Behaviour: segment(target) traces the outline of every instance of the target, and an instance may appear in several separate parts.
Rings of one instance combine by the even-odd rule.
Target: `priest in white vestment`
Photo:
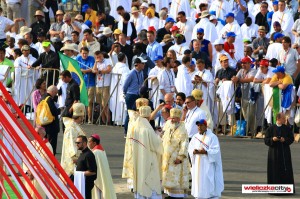
[[[163,129],[164,134],[162,138],[163,140],[163,145],[162,168],[162,184],[165,193],[174,198],[183,198],[187,196],[187,192],[189,187],[189,173],[188,150],[188,135],[185,126],[184,122],[180,122],[182,111],[177,108],[172,108],[170,111],[170,118],[166,123]]]
[[[41,196],[41,198],[45,199],[46,197],[46,195],[42,187],[41,187],[39,182],[35,179],[30,171],[24,163],[23,165],[23,170],[28,173],[27,174],[33,185]],[[52,164],[51,160],[50,159],[46,154],[46,153],[42,148],[40,144],[39,144],[37,140],[34,140],[30,142],[32,143],[32,144],[47,164]],[[35,129],[38,134],[45,144],[48,149],[49,149],[51,153],[53,153],[53,149],[49,141],[45,138],[46,134],[45,129],[42,127],[36,127]],[[30,187],[26,182],[25,185],[28,191],[32,197],[34,199],[38,198]],[[51,165],[52,167],[54,166],[52,165]]]
[[[176,25],[179,29],[180,34],[184,35],[186,40],[186,44],[190,44],[190,43],[192,39],[192,35],[194,26],[195,26],[195,22],[193,20],[189,19],[186,18],[187,13],[181,12],[180,11],[177,17],[179,21],[176,24]]]
[[[203,11],[200,18],[201,18],[200,22],[197,23],[193,30],[192,39],[197,39],[197,30],[200,28],[204,29],[204,34],[203,38],[211,42],[212,43],[219,37],[216,29],[215,24],[211,23],[209,19],[210,16],[208,11],[206,10],[204,11]]]
[[[292,33],[291,33],[294,22],[293,16],[287,8],[286,10],[286,3],[284,2],[279,1],[278,4],[278,11],[274,12],[273,16],[272,17],[272,22],[271,24],[273,24],[276,21],[280,23],[282,31],[285,32],[289,33],[289,35],[292,39],[293,37]],[[272,25],[270,33],[272,33],[274,32],[274,28],[273,25]]]
[[[111,97],[110,99],[109,108],[112,113],[112,120],[115,124],[120,125],[124,124],[125,118],[125,114],[122,114],[125,112],[126,108],[125,100],[123,96],[123,86],[128,74],[129,74],[130,70],[129,69],[127,64],[126,66],[126,57],[124,53],[120,53],[118,56],[119,60],[112,70],[112,76],[110,88],[110,93]]]
[[[74,162],[79,156],[80,155],[78,151],[75,143],[76,139],[79,135],[86,135],[80,126],[80,124],[83,122],[85,113],[85,108],[84,104],[80,103],[76,103],[72,105],[73,110],[73,114],[72,119],[64,116],[63,120],[65,127],[65,131],[63,137],[62,149],[61,164],[62,168],[64,169],[68,176],[70,176],[74,174],[75,164]]]
[[[190,17],[191,10],[190,7],[190,1],[188,0],[172,0],[171,9],[170,7],[169,17],[176,18],[176,17],[178,13],[178,12],[183,11],[186,13],[187,17]]]
[[[133,173],[133,189],[135,198],[142,199],[150,198],[157,199],[162,199],[161,193],[160,178],[160,162],[161,156],[163,151],[161,138],[156,134],[150,124],[148,119],[151,113],[151,108],[148,106],[143,106],[139,108],[140,115],[135,123],[133,129],[132,137],[128,138],[132,140],[132,151]]]
[[[225,17],[226,15],[230,10],[230,8],[229,1],[225,0],[213,0],[211,5],[209,9],[209,11],[215,11],[216,13],[216,18],[225,21]]]
[[[190,57],[183,57],[182,63],[184,63],[178,67],[177,77],[175,81],[175,85],[177,90],[177,92],[181,92],[185,93],[186,96],[189,96],[191,93],[193,89],[192,79],[188,73],[188,68],[191,62]]]
[[[99,198],[108,199],[117,199],[112,178],[106,153],[101,144],[100,143],[100,136],[97,134],[93,134],[88,140],[88,145],[90,149],[91,149],[95,156],[97,167],[97,177],[95,181],[94,182],[94,187],[92,190],[92,199],[101,199]]]
[[[23,104],[29,105],[31,104],[31,100],[30,93],[33,91],[35,83],[39,73],[38,70],[30,69],[28,68],[37,60],[30,53],[30,48],[28,45],[24,45],[21,49],[22,51],[22,55],[16,59],[14,63],[15,71],[15,90],[15,94],[14,99],[17,105],[19,106]]]
[[[188,151],[191,159],[192,167],[192,184],[191,195],[197,199],[220,198],[222,193],[224,189],[224,182],[223,175],[221,154],[219,142],[217,137],[211,130],[207,128],[207,123],[203,119],[195,123],[198,127],[199,133],[195,134],[192,139],[189,145]]]

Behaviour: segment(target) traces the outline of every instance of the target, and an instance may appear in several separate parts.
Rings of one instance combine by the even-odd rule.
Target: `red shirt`
[[[232,57],[230,58],[234,58],[235,49],[233,44],[228,44],[230,43],[226,42],[224,44],[224,50]]]

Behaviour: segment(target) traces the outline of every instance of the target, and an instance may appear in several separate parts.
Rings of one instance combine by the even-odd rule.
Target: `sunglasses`
[[[77,145],[83,142],[75,142]]]

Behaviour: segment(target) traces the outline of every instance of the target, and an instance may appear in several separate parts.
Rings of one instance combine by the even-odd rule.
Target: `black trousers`
[[[92,199],[92,193],[91,192],[94,186],[94,182],[86,182],[85,185],[85,199]]]
[[[58,9],[58,4],[56,0],[47,0],[45,5],[47,8],[47,9],[51,8],[54,14],[55,17],[56,12]],[[45,22],[48,27],[49,30],[50,27],[50,23],[51,25],[50,21],[49,12],[43,14],[45,14]]]
[[[56,155],[57,141],[58,133],[54,133],[48,134],[47,132],[47,136],[46,134],[48,140],[51,145],[53,149],[53,154]]]

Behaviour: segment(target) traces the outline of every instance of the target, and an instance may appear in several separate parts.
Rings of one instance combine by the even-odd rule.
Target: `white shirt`
[[[188,133],[189,138],[190,138],[195,134],[198,132],[198,128],[196,124],[196,122],[202,119],[205,119],[206,121],[206,115],[204,111],[198,107],[197,106],[191,110],[188,110],[185,120],[185,126]]]
[[[110,86],[111,77],[111,73],[107,74],[97,74],[96,85],[96,87],[103,87]],[[110,66],[112,67],[112,63],[111,63],[110,59],[104,59],[102,63],[97,62],[97,69],[100,70],[107,69],[109,65]]]
[[[166,93],[174,93],[175,91],[175,75],[173,71],[174,70],[169,70],[165,69],[161,71],[160,71],[157,76],[159,83],[159,89],[164,89]],[[162,93],[159,90],[160,94],[160,99],[163,99]]]
[[[256,75],[255,74],[255,79],[264,80],[270,78],[272,78],[274,74],[272,71],[276,68],[274,68],[269,66],[268,69],[267,73],[266,74],[262,73],[261,69],[258,69]]]
[[[285,51],[283,48],[280,52],[279,57],[280,57],[279,62],[284,66],[286,73],[287,73],[292,76],[295,72],[297,69],[297,63],[299,59],[299,55],[297,51],[298,50],[292,49],[294,48],[289,48],[288,51]]]
[[[252,41],[253,36],[254,38],[258,37],[258,25],[257,25],[253,23],[249,26],[248,26],[244,23],[241,27],[242,38],[245,39],[250,39]]]
[[[142,30],[143,26],[143,20],[144,18],[142,14],[138,14],[140,15],[136,18],[133,16],[131,16],[130,22],[133,22],[136,29],[137,34],[138,33]]]
[[[184,23],[179,21],[176,25],[180,29],[180,33],[184,35],[186,40],[187,45],[188,44],[191,42],[193,31],[194,25],[195,27],[195,22],[190,20],[188,20]]]
[[[229,11],[230,13],[230,6],[227,0],[214,0],[212,3],[210,8],[209,11],[215,11],[216,13],[216,18],[219,19],[226,21],[225,20],[225,16]]]
[[[6,27],[14,24],[15,23],[11,20],[5,17],[1,16],[0,17],[0,39],[6,39],[6,33],[4,32]]]
[[[273,16],[272,17],[272,24],[276,21],[278,21],[281,25],[282,30],[285,32],[291,32],[292,28],[292,27],[294,23],[293,17],[290,12],[286,10],[287,11],[282,12],[278,11],[274,12]],[[273,24],[271,27],[271,32],[269,33],[273,33],[274,31]]]

